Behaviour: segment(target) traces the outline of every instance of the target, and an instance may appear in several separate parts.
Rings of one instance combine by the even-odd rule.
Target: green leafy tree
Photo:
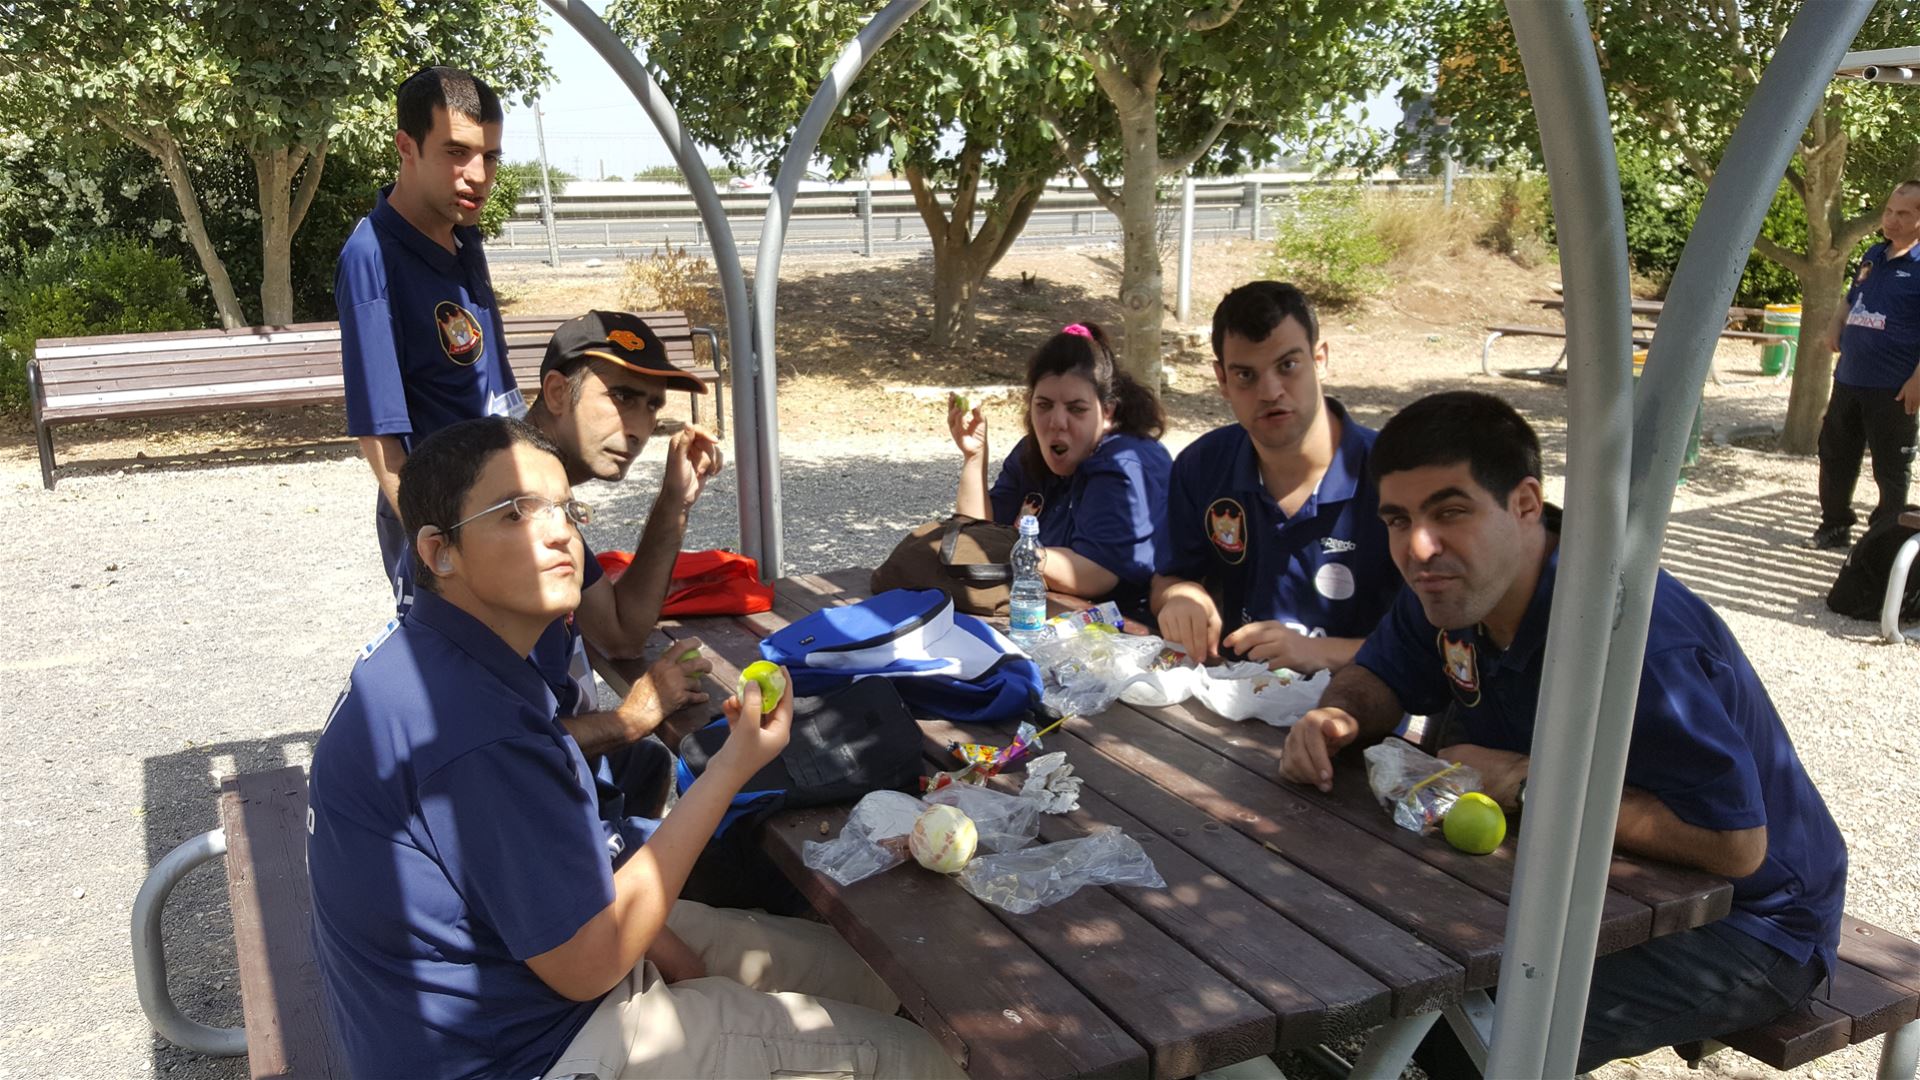
[[[290,322],[294,308],[292,241],[314,204],[330,148],[345,131],[391,131],[391,91],[410,71],[429,63],[452,63],[476,71],[506,93],[528,92],[544,77],[536,0],[330,0],[267,6],[226,0],[78,0],[65,4],[0,2],[0,126],[75,145],[119,139],[149,154],[166,180],[222,324],[231,328],[250,321],[208,223],[195,163],[240,149],[251,167],[259,241],[259,311],[269,324]]]
[[[1771,225],[1756,241],[1755,250],[1797,277],[1803,304],[1802,342],[1789,402],[1782,447],[1794,453],[1812,453],[1830,387],[1832,358],[1817,342],[1843,303],[1847,264],[1878,225],[1880,204],[1895,182],[1920,172],[1920,97],[1911,88],[1837,79],[1799,139],[1783,185],[1800,207],[1804,231],[1787,240]],[[1703,184],[1709,181],[1781,36],[1802,5],[1796,0],[1723,0],[1701,5],[1676,5],[1647,0],[1587,0],[1618,139],[1626,153],[1649,155]],[[1409,45],[1430,50],[1432,87],[1408,86],[1409,100],[1431,89],[1434,115],[1452,119],[1443,136],[1429,124],[1422,136],[1440,136],[1467,160],[1498,149],[1537,152],[1538,139],[1519,55],[1499,0],[1424,0]],[[1860,50],[1910,45],[1920,20],[1920,5],[1910,0],[1880,0],[1851,47]]]
[[[1042,118],[1043,110],[1071,111],[1076,96],[1072,66],[1046,27],[1040,7],[987,0],[933,0],[870,61],[838,117],[823,135],[818,154],[837,179],[864,174],[869,160],[883,152],[907,182],[934,249],[934,315],[930,337],[934,345],[965,344],[976,336],[976,300],[983,280],[1009,249],[1065,157]],[[773,172],[793,130],[841,45],[858,31],[880,4],[823,4],[815,0],[622,0],[609,8],[609,21],[629,42],[643,43],[656,77],[697,139],[720,149],[732,167],[744,172]]]
[[[1353,129],[1344,110],[1386,84],[1401,69],[1401,52],[1384,28],[1395,24],[1404,6],[1401,0],[1296,0],[1287,4],[1221,0],[1200,4],[1167,0],[1054,0],[1043,5],[1052,31],[1096,94],[1075,113],[1053,117],[1061,145],[1096,195],[1122,223],[1124,262],[1120,292],[1126,336],[1121,360],[1130,372],[1150,386],[1159,387],[1164,288],[1155,225],[1155,197],[1161,181],[1195,170],[1226,173],[1270,161],[1280,154],[1282,140],[1302,144],[1334,139]]]

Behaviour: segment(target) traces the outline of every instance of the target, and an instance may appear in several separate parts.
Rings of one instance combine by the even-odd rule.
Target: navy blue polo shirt
[[[1888,257],[1888,244],[1884,240],[1867,250],[1845,298],[1849,308],[1840,341],[1841,353],[1834,380],[1850,387],[1872,389],[1897,389],[1911,377],[1920,361],[1920,243],[1900,257]]]
[[[1212,431],[1185,448],[1173,465],[1165,520],[1156,547],[1158,574],[1201,582],[1212,596],[1223,622],[1223,636],[1250,622],[1278,621],[1311,636],[1358,638],[1370,633],[1402,585],[1378,511],[1378,493],[1366,470],[1376,432],[1352,420],[1343,406],[1329,397],[1325,403],[1342,428],[1334,457],[1314,494],[1289,518],[1266,489],[1255,448],[1246,430],[1237,424]]]
[[[524,962],[566,942],[614,899],[610,859],[586,761],[556,720],[554,695],[532,666],[482,623],[435,594],[422,591],[405,621],[364,653],[315,748],[309,787],[308,850],[316,955],[333,1023],[354,1075],[427,1077],[540,1076],[592,1014],[596,1002],[572,1002],[548,988]]]
[[[359,222],[340,253],[334,294],[339,316],[349,435],[399,437],[409,453],[418,440],[457,421],[495,415],[524,416],[525,406],[507,361],[504,332],[478,229],[459,225],[453,229],[458,251],[451,253],[407,222],[388,202],[390,187],[379,192],[374,210]]]
[[[1833,972],[1848,864],[1844,839],[1807,774],[1761,681],[1719,615],[1663,569],[1657,581],[1624,783],[1648,791],[1688,824],[1720,832],[1766,826],[1769,850],[1759,871],[1733,882],[1734,898],[1726,923],[1803,963],[1816,955]],[[1454,703],[1457,741],[1530,755],[1558,553],[1551,553],[1529,606],[1509,649],[1499,650],[1480,628],[1442,632],[1426,620],[1416,594],[1404,591],[1354,661],[1382,678],[1408,712],[1438,715]]]
[[[1022,461],[1034,437],[1026,435],[1008,456],[988,496],[995,522],[1013,525],[1022,514],[1035,514],[1040,527],[1039,541],[1043,546],[1068,548],[1117,575],[1122,585],[1116,592],[1142,598],[1154,572],[1156,536],[1164,507],[1173,458],[1157,440],[1129,434],[1108,434],[1070,477],[1059,477],[1042,465],[1039,476],[1028,476]]]

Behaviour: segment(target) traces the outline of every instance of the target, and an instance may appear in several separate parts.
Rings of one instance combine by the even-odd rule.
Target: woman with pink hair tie
[[[1096,323],[1073,323],[1051,337],[1028,360],[1025,435],[1006,457],[990,489],[987,478],[989,454],[986,418],[978,407],[963,411],[957,398],[950,406],[948,427],[964,458],[955,510],[961,514],[1011,525],[1024,513],[1037,517],[1044,551],[1043,574],[1048,590],[1094,601],[1113,599],[1131,616],[1143,616],[1154,564],[1154,538],[1165,503],[1172,458],[1159,442],[1166,419],[1157,397],[1116,366],[1108,337]]]

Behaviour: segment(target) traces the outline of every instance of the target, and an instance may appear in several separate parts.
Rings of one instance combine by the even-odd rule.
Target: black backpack
[[[1876,622],[1880,619],[1888,581],[1896,555],[1903,543],[1920,530],[1900,525],[1897,515],[1889,515],[1868,528],[1849,553],[1827,596],[1826,603],[1830,610],[1847,617]],[[1901,600],[1900,619],[1906,621],[1920,619],[1920,561],[1910,569]]]

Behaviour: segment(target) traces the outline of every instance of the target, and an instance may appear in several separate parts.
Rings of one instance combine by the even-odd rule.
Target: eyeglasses
[[[445,529],[448,534],[479,518],[503,509],[511,508],[506,520],[516,523],[533,520],[557,512],[576,527],[590,524],[593,516],[591,507],[586,503],[573,498],[560,503],[539,495],[523,495],[506,499],[490,506]]]

